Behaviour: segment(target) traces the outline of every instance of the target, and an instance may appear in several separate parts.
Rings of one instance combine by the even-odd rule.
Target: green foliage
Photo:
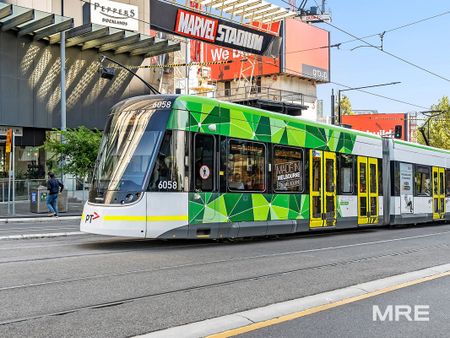
[[[47,164],[56,162],[55,167],[50,166],[50,170],[71,174],[80,178],[86,178],[93,170],[101,140],[101,133],[97,130],[91,130],[83,126],[65,131],[56,130],[47,138],[44,144],[44,148],[53,155],[49,158],[52,162],[47,162]],[[61,143],[61,137],[62,135],[65,143]]]
[[[424,132],[428,137],[428,126],[429,128],[429,140],[430,146],[450,150],[450,135],[449,131],[450,127],[450,107],[449,98],[445,96],[440,99],[437,105],[432,105],[430,110],[437,111],[442,111],[442,114],[434,113],[435,116],[430,118],[427,126],[424,122]],[[417,138],[419,143],[426,144],[420,131],[417,131]]]
[[[352,106],[350,101],[348,97],[344,95],[341,98],[340,104],[341,110],[341,115],[354,115],[354,113],[352,110]]]

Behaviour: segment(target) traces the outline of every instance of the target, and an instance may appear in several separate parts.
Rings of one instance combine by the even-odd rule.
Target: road
[[[0,337],[30,336],[37,337],[127,337],[288,300],[450,262],[450,224],[391,229],[386,228],[355,231],[339,231],[228,243],[211,242],[138,240],[88,235],[24,240],[0,240],[0,295],[2,302],[0,309]]]

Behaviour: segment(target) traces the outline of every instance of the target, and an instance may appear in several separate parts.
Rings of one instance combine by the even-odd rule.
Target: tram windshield
[[[148,130],[149,121],[154,112],[154,109],[144,110],[124,111],[112,115],[105,129],[94,173],[93,182],[88,201],[95,203],[115,204],[119,203],[123,204],[135,201],[143,190],[155,150],[162,135],[162,131]]]

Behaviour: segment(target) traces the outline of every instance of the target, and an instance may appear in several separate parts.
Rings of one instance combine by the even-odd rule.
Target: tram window
[[[273,169],[273,189],[277,192],[302,192],[304,187],[303,176],[304,167],[303,164],[303,151],[300,149],[278,146],[274,146],[273,161],[274,168]]]
[[[370,163],[370,191],[371,193],[375,193],[377,189],[377,176],[378,174],[376,170],[376,165],[372,163],[371,165]]]
[[[188,181],[188,169],[185,165],[185,158],[187,154],[187,150],[186,133],[183,131],[166,131],[163,139],[160,148],[149,184],[149,190],[154,191],[187,191],[189,186]]]
[[[353,184],[354,160],[354,156],[345,154],[340,154],[339,159],[339,193],[347,194],[351,194],[353,191]]]
[[[391,195],[394,196],[400,196],[400,177],[399,162],[393,162],[395,161],[391,162]]]
[[[326,171],[325,170],[326,180],[326,192],[334,192],[335,189],[334,184],[334,160],[332,159],[326,159],[326,163],[325,167]]]
[[[195,146],[194,150],[195,162],[195,189],[202,191],[212,191],[214,188],[215,166],[214,163],[215,141],[214,136],[210,135],[202,134],[195,134]]]
[[[312,165],[313,175],[312,180],[313,178],[313,183],[312,190],[315,191],[320,191],[321,187],[321,158],[319,157],[313,157],[313,161]]]
[[[444,175],[441,171],[439,174],[439,179],[440,185],[439,194],[444,194]]]
[[[423,196],[430,196],[431,191],[430,186],[430,168],[428,167],[420,166],[416,166],[415,175],[415,187],[416,195]]]
[[[360,188],[360,193],[365,193],[366,191],[366,179],[367,181],[366,174],[366,164],[364,163],[360,163],[360,185],[359,190]]]
[[[433,175],[433,191],[434,195],[437,195],[439,193],[438,190],[438,176],[437,172],[434,172]]]
[[[449,196],[450,196],[450,169],[446,169],[445,174],[446,172],[446,178],[445,182],[446,188],[446,195]]]
[[[227,177],[228,189],[232,191],[265,191],[265,146],[262,144],[236,140],[230,140],[227,165],[228,166]]]
[[[382,159],[378,159],[378,193],[379,195],[383,195],[383,170]]]

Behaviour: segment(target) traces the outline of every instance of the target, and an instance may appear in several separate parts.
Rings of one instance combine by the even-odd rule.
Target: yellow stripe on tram
[[[117,215],[106,215],[102,218],[106,221],[146,221],[146,216],[135,216]]]
[[[184,215],[162,216],[136,216],[116,215],[105,215],[104,218],[105,221],[147,221],[151,222],[170,221],[187,221],[188,219],[188,215]]]
[[[158,221],[186,221],[188,220],[188,216],[186,215],[174,215],[172,216],[147,216],[147,221],[153,222]]]

